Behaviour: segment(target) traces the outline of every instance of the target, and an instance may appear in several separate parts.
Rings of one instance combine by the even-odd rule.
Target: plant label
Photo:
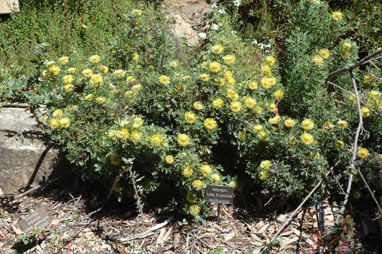
[[[234,188],[226,186],[212,185],[207,185],[206,192],[206,201],[209,202],[221,204],[228,204],[233,205],[233,198]]]
[[[24,219],[20,220],[19,222],[19,226],[23,232],[28,233],[35,228],[43,229],[51,223],[51,220],[45,208],[40,207],[42,208],[39,208],[33,213]]]

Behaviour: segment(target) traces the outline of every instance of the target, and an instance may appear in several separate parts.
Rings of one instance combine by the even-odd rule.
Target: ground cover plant
[[[240,193],[265,190],[280,197],[302,198],[324,175],[329,168],[336,164],[335,172],[339,182],[345,184],[352,171],[353,137],[359,118],[354,92],[348,94],[327,84],[327,78],[331,72],[359,60],[357,44],[351,38],[343,39],[346,24],[342,12],[330,12],[327,3],[315,1],[301,1],[290,15],[293,28],[288,34],[281,54],[277,57],[272,50],[246,44],[232,29],[230,18],[225,15],[222,6],[216,6],[209,18],[211,23],[210,29],[201,35],[201,47],[192,49],[174,39],[169,30],[170,20],[149,6],[132,7],[124,14],[119,29],[124,32],[113,38],[105,54],[91,54],[85,59],[74,55],[47,59],[39,71],[39,82],[33,85],[34,92],[30,94],[32,110],[50,136],[66,152],[68,160],[79,166],[77,173],[88,181],[99,181],[112,188],[117,197],[144,195],[155,190],[161,185],[170,183],[184,201],[184,211],[200,219],[209,213],[209,207],[204,199],[204,188],[209,183],[233,186]],[[363,171],[374,187],[379,185],[376,177],[380,174],[380,165],[382,122],[379,117],[382,110],[381,85],[378,78],[381,61],[376,60],[375,65],[365,68],[366,74],[356,74],[360,96],[366,103],[362,107],[365,134],[360,137],[356,150],[357,154],[356,167]],[[349,75],[334,76],[331,81],[346,90],[352,91],[352,83]],[[337,192],[335,185],[325,185],[318,193],[320,198]],[[130,184],[133,171],[139,189]],[[40,111],[40,104],[47,105],[46,109]]]

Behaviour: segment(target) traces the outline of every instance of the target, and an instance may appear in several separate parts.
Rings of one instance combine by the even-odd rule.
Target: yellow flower
[[[245,101],[246,107],[249,109],[253,109],[256,105],[256,101],[252,98],[246,98]]]
[[[169,63],[170,67],[174,68],[174,69],[178,67],[178,65],[177,61],[172,61]]]
[[[282,90],[276,90],[274,93],[274,95],[276,99],[277,100],[279,101],[283,99],[284,93],[284,91]]]
[[[136,78],[132,76],[128,76],[126,79],[126,81],[128,84],[133,82],[136,81]]]
[[[167,155],[165,158],[166,163],[171,165],[172,164],[174,163],[174,157],[171,155]]]
[[[53,117],[59,117],[63,115],[63,111],[60,109],[56,109],[53,113]]]
[[[278,124],[281,119],[281,117],[277,115],[277,116],[274,117],[269,119],[268,122],[273,125],[274,125]]]
[[[90,63],[96,64],[100,62],[100,56],[98,55],[94,55],[90,57],[89,58],[89,62],[92,62]]]
[[[337,121],[336,125],[341,129],[346,129],[348,126],[348,122],[343,120],[338,120],[340,121]]]
[[[212,51],[213,53],[218,55],[223,53],[224,49],[224,47],[222,45],[218,44],[219,45],[215,45],[212,47]]]
[[[197,216],[200,212],[200,207],[197,205],[191,205],[189,208],[189,213],[194,216]]]
[[[212,174],[210,177],[210,178],[213,182],[214,183],[216,184],[220,182],[221,179],[219,174],[215,173],[216,174]]]
[[[293,128],[295,125],[295,120],[294,120],[290,118],[286,119],[284,122],[285,126],[289,128]]]
[[[293,136],[291,138],[290,136],[287,140],[287,142],[290,147],[294,147],[297,143],[297,139]]]
[[[240,102],[234,101],[236,102],[232,102],[230,106],[231,111],[235,113],[239,112],[241,110],[242,106]]]
[[[44,64],[48,67],[49,67],[55,64],[55,61],[49,61]]]
[[[221,69],[221,65],[217,62],[213,62],[209,64],[209,68],[211,72],[216,73],[218,73]]]
[[[121,69],[117,69],[119,70],[115,70],[113,73],[114,76],[118,78],[120,78],[124,77],[125,73],[125,71]]]
[[[224,86],[225,82],[226,81],[222,78],[220,78],[214,81],[218,82],[217,83],[219,87],[220,87]]]
[[[334,124],[331,122],[325,122],[323,128],[325,129],[323,130],[329,131],[327,130],[331,131],[334,127]]]
[[[99,65],[99,70],[104,73],[106,73],[104,74],[108,73],[109,69],[107,66],[101,65],[100,67]]]
[[[132,125],[133,128],[136,129],[142,126],[143,125],[143,121],[142,118],[138,117],[136,117],[135,116],[134,121]]]
[[[91,69],[87,68],[88,69],[84,69],[82,72],[82,75],[89,78],[93,75],[93,71]]]
[[[228,71],[224,71],[224,75],[225,79],[227,79],[231,77],[232,77],[233,73],[232,75],[232,72],[227,70]]]
[[[192,187],[197,190],[201,190],[203,187],[203,182],[200,180],[194,180],[192,184]],[[184,169],[183,171],[183,176],[184,174]],[[191,172],[190,176],[192,174]]]
[[[39,121],[42,122],[46,122],[48,120],[48,116],[47,115],[43,115],[45,116],[39,118]]]
[[[262,108],[258,107],[259,108],[256,108],[255,112],[258,116],[259,115],[262,113]]]
[[[369,155],[369,151],[365,148],[360,148],[357,153],[357,156],[362,159],[366,159]]]
[[[100,104],[104,104],[106,100],[105,97],[97,97],[96,100],[97,103]]]
[[[346,42],[344,42],[341,49],[341,57],[344,59],[346,59],[350,57],[351,55],[350,49],[352,48],[352,45]]]
[[[131,90],[127,91],[126,91],[124,95],[126,97],[124,98],[130,99],[135,97],[135,95],[134,91],[129,91]],[[119,90],[114,90],[117,91]]]
[[[374,99],[378,99],[376,98],[380,97],[381,93],[378,91],[372,90],[371,92],[370,90],[369,96],[373,98]]]
[[[342,150],[344,147],[344,142],[341,140],[336,140],[334,143],[335,148],[339,150]]]
[[[157,147],[161,145],[164,140],[164,137],[162,135],[158,134],[155,134],[151,136],[150,141],[153,146]]]
[[[207,118],[206,120],[205,118],[204,124],[205,128],[209,130],[214,130],[216,128],[217,124],[215,120],[211,118]]]
[[[190,177],[193,173],[193,169],[189,166],[185,166],[187,167],[183,168],[182,172],[183,176],[188,177]]]
[[[258,124],[259,125],[255,125],[253,128],[253,131],[256,132],[262,131],[263,130],[263,126]]]
[[[269,65],[264,65],[262,66],[261,67],[261,72],[268,76],[272,75],[271,68]]]
[[[208,62],[206,61],[205,60],[202,64],[202,67],[205,68],[208,66]]]
[[[73,81],[74,80],[72,75],[67,75],[62,78],[64,79],[62,79],[65,84],[71,84]]]
[[[132,141],[136,143],[137,142],[139,142],[140,138],[141,140],[142,135],[139,131],[135,130],[133,130],[131,134],[131,137]]]
[[[271,161],[267,160],[264,160],[260,163],[260,167],[263,171],[268,170],[269,170],[272,165]]]
[[[142,11],[138,9],[134,9],[133,8],[132,13],[138,16],[141,16],[142,12]]]
[[[275,64],[276,60],[273,56],[268,56],[267,58],[266,56],[265,63],[266,64],[272,66]]]
[[[175,86],[175,90],[178,94],[179,93],[186,91],[187,86],[181,83],[180,83]]]
[[[64,90],[67,92],[70,92],[74,90],[74,88],[73,84],[68,84],[64,86]]]
[[[60,126],[63,128],[67,128],[69,127],[71,122],[69,118],[65,117],[66,118],[62,118],[60,121]]]
[[[187,193],[187,195],[186,200],[190,203],[192,204],[196,202],[197,200],[197,196],[195,194],[191,193]]]
[[[133,61],[138,61],[139,57],[139,54],[135,52],[136,53],[133,53],[131,57]]]
[[[130,135],[129,131],[125,128],[124,128],[120,129],[120,130],[116,132],[116,135],[119,139],[126,140],[129,138]]]
[[[210,79],[210,78],[209,74],[203,73],[202,75],[201,73],[199,77],[201,81],[206,82]]]
[[[306,119],[302,121],[301,125],[304,130],[309,131],[313,129],[314,127],[314,122],[310,119]]]
[[[186,123],[192,124],[193,123],[196,121],[196,117],[195,113],[191,112],[186,112],[185,115],[185,119]]]
[[[260,180],[264,181],[268,179],[269,178],[269,174],[268,171],[261,171],[260,174]]]
[[[268,110],[268,111],[272,113],[276,111],[276,107],[277,108],[275,103],[270,104],[267,108]]]
[[[254,81],[250,81],[248,84],[248,88],[251,90],[256,90],[258,87],[258,83]]]
[[[243,131],[239,131],[237,135],[237,138],[241,140],[245,140],[246,138],[246,133]]]
[[[203,104],[199,101],[197,101],[193,103],[194,110],[195,109],[199,111],[203,109]]]
[[[323,65],[324,59],[319,55],[315,55],[312,60],[315,65],[319,67],[321,67]]]
[[[76,68],[70,68],[66,71],[70,74],[74,74],[76,72]]]
[[[354,103],[356,102],[356,98],[355,94],[351,94],[350,96],[349,94],[349,100]]]
[[[159,80],[160,84],[161,84],[165,86],[169,85],[170,83],[170,78],[164,75],[161,75],[158,80]]]
[[[205,166],[204,164],[201,168],[201,171],[203,176],[206,177],[211,174],[212,170],[210,166],[205,164]]]
[[[227,89],[227,97],[232,100],[235,101],[239,98],[239,97],[235,90],[231,89]]]
[[[319,55],[324,59],[325,59],[329,58],[330,54],[330,51],[328,49],[324,48],[325,49],[321,49],[319,52]]]
[[[337,11],[336,11],[332,13],[332,17],[331,15],[333,21],[338,22],[342,20],[343,16],[343,14],[341,12]]]
[[[301,135],[301,141],[306,145],[311,145],[314,141],[314,140],[313,136],[307,133],[305,133]]]
[[[78,106],[77,105],[73,105],[71,108],[72,111],[74,111],[78,109]]]
[[[58,128],[59,126],[59,121],[57,119],[54,119],[50,120],[50,121],[49,125],[52,130],[54,130]]]
[[[118,154],[113,152],[112,154],[111,152],[110,159],[110,163],[115,166],[119,166],[121,164],[122,160],[122,159]]]
[[[370,109],[366,107],[362,107],[361,111],[363,119],[364,118],[368,118],[370,115]]]
[[[267,89],[268,89],[272,86],[276,84],[276,78],[274,77],[265,77],[263,78],[262,78],[260,82],[262,86],[262,88]]]
[[[212,105],[214,109],[218,110],[222,108],[223,104],[223,100],[219,98],[214,100],[213,99]]]
[[[230,183],[229,181],[229,187],[236,188],[237,188],[237,183],[235,181],[231,181]]]
[[[131,90],[134,91],[138,91],[143,87],[139,84],[132,86]]]
[[[261,131],[258,135],[258,137],[262,142],[266,142],[268,138],[267,134],[265,132]]]
[[[235,62],[235,56],[233,55],[227,55],[223,57],[224,63],[227,65],[233,65]]]
[[[57,60],[63,65],[67,64],[69,61],[69,57],[65,56],[62,57]]]
[[[57,76],[60,72],[60,68],[58,66],[54,65],[53,65],[49,68],[49,72]]]
[[[179,145],[183,147],[187,146],[188,144],[189,146],[189,140],[190,142],[189,136],[185,134],[181,134],[179,135],[177,140]]]

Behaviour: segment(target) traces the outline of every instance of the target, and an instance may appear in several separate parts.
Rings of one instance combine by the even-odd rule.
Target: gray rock
[[[46,137],[43,136],[37,127],[37,123],[29,112],[25,112],[24,108],[3,108],[0,112],[0,188],[4,194],[10,194],[20,189],[28,186],[32,186],[48,179],[51,175],[55,167],[58,160],[58,149],[53,149],[53,145],[48,143]]]

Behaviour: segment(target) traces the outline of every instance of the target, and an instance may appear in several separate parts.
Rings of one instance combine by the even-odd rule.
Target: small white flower
[[[262,49],[264,48],[264,44],[260,43],[259,42],[258,46],[261,50]]]
[[[219,26],[216,24],[212,24],[211,26],[211,30],[212,29],[216,31],[218,30]]]
[[[258,41],[255,39],[250,43],[253,45],[257,45]]]
[[[203,40],[207,38],[207,37],[206,33],[199,33],[198,35],[202,40],[203,38]]]
[[[270,44],[266,44],[265,47],[266,48],[270,48],[272,46]]]
[[[241,3],[241,0],[235,0],[233,1],[235,6],[239,7]]]
[[[233,30],[231,33],[234,35],[237,34],[237,31]]]
[[[225,14],[226,13],[224,9],[222,8],[223,9],[219,9],[218,12],[220,14]]]
[[[211,8],[216,8],[217,6],[217,4],[216,3],[212,3],[211,6]]]

